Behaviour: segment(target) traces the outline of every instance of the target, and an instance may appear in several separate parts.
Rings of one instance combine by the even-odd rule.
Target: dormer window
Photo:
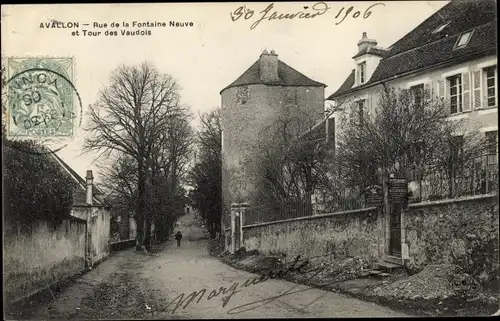
[[[439,33],[440,32],[444,30],[444,28],[445,28],[451,23],[449,22],[448,22],[444,24],[435,29],[432,33],[433,34]]]
[[[473,31],[469,31],[460,35],[455,45],[454,49],[459,49],[467,46],[471,38]]]
[[[358,74],[359,84],[362,84],[366,82],[366,62],[361,62],[363,63],[358,64]]]

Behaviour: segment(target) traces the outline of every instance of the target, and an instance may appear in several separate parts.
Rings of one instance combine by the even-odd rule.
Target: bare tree
[[[138,66],[121,66],[112,72],[110,85],[101,90],[98,101],[90,106],[89,113],[90,122],[87,129],[91,135],[85,139],[84,152],[95,151],[100,151],[102,155],[109,156],[114,153],[129,155],[135,160],[137,167],[137,199],[136,206],[137,228],[137,241],[136,245],[138,250],[142,248],[145,213],[145,197],[147,173],[152,151],[156,141],[163,132],[167,130],[171,119],[179,114],[183,109],[179,102],[179,88],[176,82],[170,75],[162,74],[146,62]]]
[[[362,188],[378,182],[382,172],[389,172],[412,179],[423,179],[434,173],[445,172],[450,179],[452,172],[447,172],[449,167],[457,168],[473,161],[474,157],[484,148],[484,142],[476,129],[466,125],[464,120],[450,120],[449,107],[445,102],[431,96],[429,92],[416,93],[405,89],[389,88],[381,91],[376,110],[372,112],[352,108],[349,113],[344,113],[342,119],[342,131],[339,135],[334,165],[331,169],[337,188]]]
[[[105,167],[101,173],[103,177],[101,185],[103,189],[109,192],[107,198],[111,205],[116,205],[128,208],[134,208],[136,203],[137,195],[137,165],[135,159],[127,155],[123,155],[116,160],[116,161]]]
[[[269,126],[263,129],[260,136],[262,140],[258,143],[259,154],[263,155],[259,180],[260,204],[259,210],[266,213],[266,217],[270,220],[282,205],[296,207],[302,204],[308,214],[312,208],[310,201],[314,191],[321,187],[327,179],[325,176],[332,148],[333,141],[326,139],[326,122],[329,117],[336,112],[341,111],[346,103],[342,102],[335,105],[331,105],[326,108],[323,117],[311,112],[307,107],[293,106],[284,106],[278,118]]]
[[[220,230],[220,223],[222,211],[222,185],[221,178],[222,172],[221,135],[220,110],[218,108],[210,112],[200,115],[201,127],[197,135],[197,142],[198,148],[197,159],[189,174],[189,180],[191,185],[195,188],[191,196],[202,216],[207,221],[208,229],[213,239]]]

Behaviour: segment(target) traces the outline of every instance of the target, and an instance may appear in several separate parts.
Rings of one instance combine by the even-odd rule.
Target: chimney
[[[358,43],[358,52],[360,52],[364,49],[370,47],[376,47],[378,43],[377,42],[376,40],[367,38],[367,33],[365,32],[363,32],[361,40]]]
[[[86,175],[86,203],[89,205],[93,205],[93,175],[92,170],[87,170]]]
[[[269,54],[267,50],[264,50],[260,57],[259,61],[260,69],[260,79],[265,83],[271,82],[275,82],[279,81],[278,68],[278,55],[272,50]]]

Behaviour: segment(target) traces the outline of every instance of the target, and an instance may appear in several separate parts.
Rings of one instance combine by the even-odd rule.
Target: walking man
[[[176,235],[175,233],[175,238],[177,242],[177,247],[180,247],[181,240],[183,236],[182,235],[180,231],[177,231]]]

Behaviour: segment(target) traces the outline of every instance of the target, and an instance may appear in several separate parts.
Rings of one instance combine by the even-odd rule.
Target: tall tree
[[[220,223],[222,211],[222,184],[221,179],[222,171],[221,136],[222,132],[220,120],[220,109],[217,108],[208,113],[200,115],[201,127],[197,136],[197,153],[196,162],[190,172],[189,180],[194,189],[191,195],[192,201],[199,210],[201,215],[207,222],[208,229],[213,239],[220,230]]]
[[[146,189],[147,173],[152,151],[158,138],[168,128],[171,118],[180,114],[184,108],[180,105],[179,88],[175,80],[170,75],[161,73],[148,63],[143,63],[138,66],[120,66],[111,73],[111,83],[100,91],[98,101],[89,107],[89,125],[87,129],[91,135],[85,139],[84,152],[99,151],[103,155],[109,156],[113,153],[124,154],[133,158],[137,167],[137,196],[136,207],[137,229],[137,239],[136,246],[138,250],[142,248],[144,232]]]

